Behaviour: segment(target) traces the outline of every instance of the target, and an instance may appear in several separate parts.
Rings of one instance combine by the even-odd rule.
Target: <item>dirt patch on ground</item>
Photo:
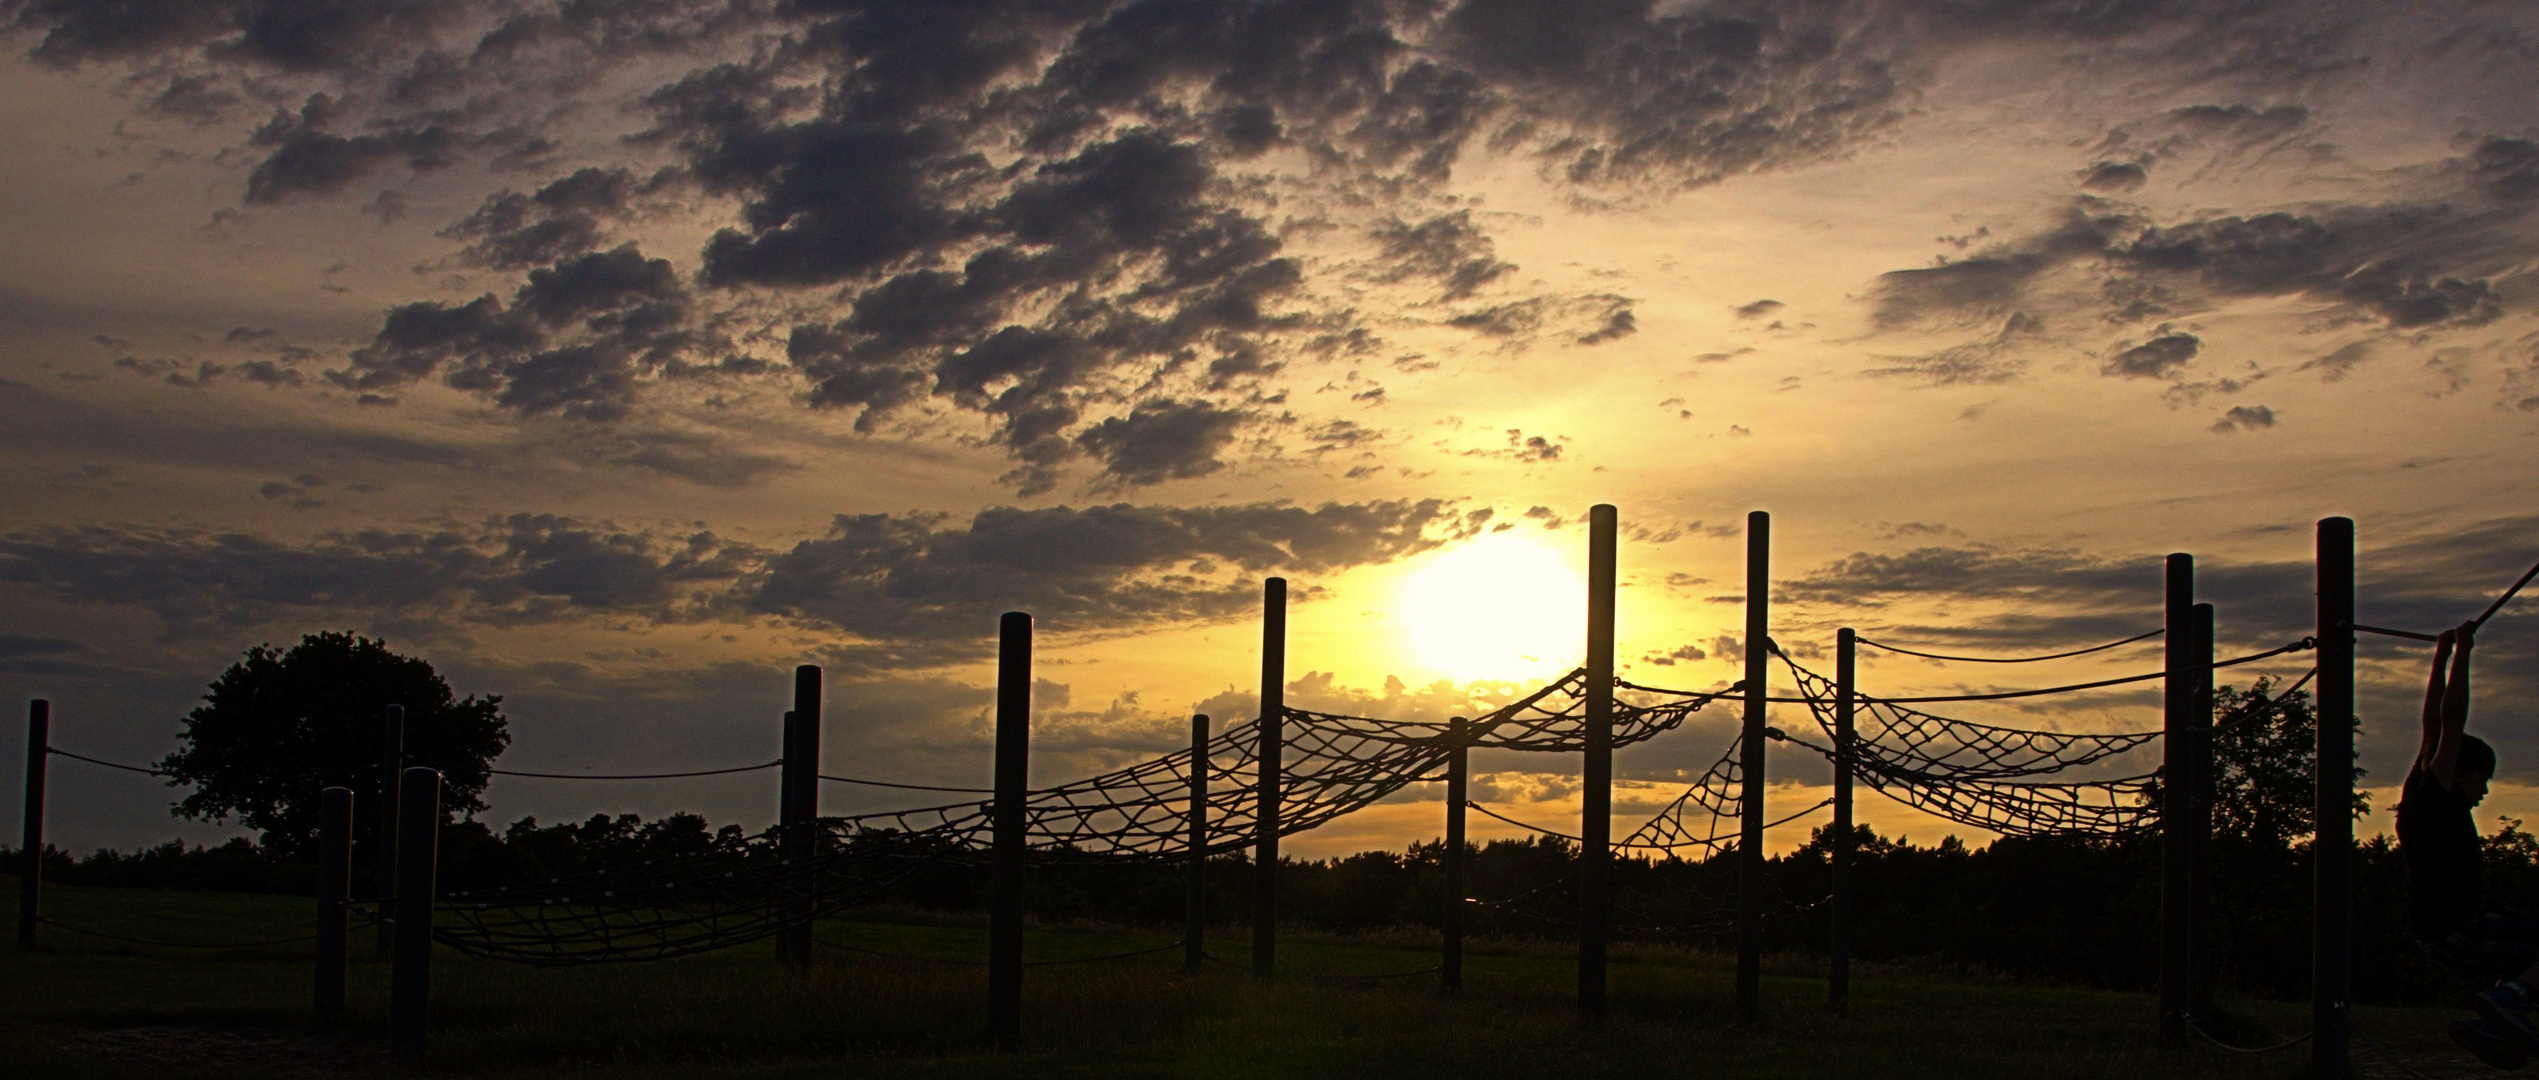
[[[345,1036],[281,1030],[236,1030],[177,1027],[135,1027],[81,1032],[67,1041],[64,1052],[82,1057],[107,1059],[126,1066],[249,1076],[301,1078],[386,1075],[390,1063],[386,1049]]]

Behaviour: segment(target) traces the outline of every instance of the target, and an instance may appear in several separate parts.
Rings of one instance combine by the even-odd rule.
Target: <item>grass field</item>
[[[1026,1049],[1008,1056],[984,1048],[984,970],[827,948],[810,976],[781,975],[766,945],[660,963],[546,971],[441,955],[435,961],[432,1074],[493,1077],[971,1078],[1310,1077],[1483,1080],[1505,1077],[2176,1077],[2281,1078],[2303,1073],[2303,1048],[2262,1056],[2157,1045],[2148,996],[2010,984],[1873,966],[1855,975],[1851,1018],[1824,1014],[1821,969],[1801,958],[1766,965],[1766,1022],[1752,1034],[1733,1031],[1733,962],[1714,955],[1632,944],[1617,946],[1611,981],[1613,1016],[1599,1031],[1582,1030],[1573,1016],[1574,956],[1561,942],[1482,942],[1469,949],[1464,993],[1442,996],[1432,975],[1338,983],[1308,975],[1410,971],[1435,963],[1430,939],[1336,939],[1298,933],[1282,940],[1283,982],[1261,986],[1229,966],[1184,974],[1178,952],[1095,964],[1036,966],[1026,974]],[[334,1033],[310,1029],[308,945],[206,950],[117,944],[47,927],[41,952],[0,954],[0,1074],[34,1079],[385,1075],[385,964],[371,961],[358,933],[351,1022]],[[47,915],[73,926],[172,941],[258,941],[308,933],[310,900],[252,895],[47,888]],[[822,924],[821,940],[864,949],[958,961],[982,956],[984,933],[976,920],[879,913]],[[2363,1008],[2357,1021],[2425,1076],[2487,1075],[2443,1038],[2444,1010]],[[1103,955],[1165,942],[1169,933],[1119,928],[1035,926],[1026,953],[1037,961]],[[2307,1012],[2299,1003],[2232,1002],[2251,1042],[2300,1032]],[[2405,1076],[2357,1043],[2362,1075]],[[1212,951],[1235,959],[1249,946],[1227,934]]]

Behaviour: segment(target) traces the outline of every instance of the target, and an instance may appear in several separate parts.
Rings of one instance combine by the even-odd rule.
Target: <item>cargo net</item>
[[[468,955],[550,966],[659,959],[739,945],[862,903],[928,865],[984,863],[991,847],[993,799],[820,820],[816,837],[787,848],[776,830],[714,845],[686,856],[550,880],[544,884],[451,895],[439,908],[434,937]],[[1451,751],[1445,722],[1396,721],[1285,709],[1278,834],[1303,833],[1420,782],[1440,778]],[[1105,774],[1028,793],[1025,840],[1036,865],[1103,865],[1188,857],[1192,751],[1184,750]],[[1209,855],[1244,848],[1258,840],[1258,721],[1232,726],[1205,746],[1206,816],[1200,851]],[[1471,719],[1468,746],[1553,753],[1584,745],[1584,673],[1575,671],[1517,701]],[[1720,695],[1693,695],[1648,706],[1614,703],[1614,742],[1626,746],[1670,729]]]
[[[1858,780],[1892,799],[1948,820],[2010,836],[2128,836],[2156,823],[2158,770],[2109,778],[2073,781],[2029,781],[2024,778],[2060,773],[2108,761],[2162,738],[2162,732],[2068,733],[1985,725],[1942,716],[1854,692],[1853,766]],[[1829,745],[1836,740],[1837,687],[1775,648]],[[2276,716],[2284,702],[2309,682],[2316,668],[2277,694],[2249,702],[2212,722],[2215,731]],[[1833,748],[1775,731],[1774,737],[1834,759]],[[2308,648],[2306,641],[2231,661],[2239,663]]]
[[[1283,710],[1279,827],[1281,836],[1306,831],[1384,799],[1413,783],[1440,779],[1451,750],[1448,722],[1386,720],[1291,708]],[[1026,841],[1038,862],[1091,862],[1187,857],[1191,751],[1184,750],[1120,770],[1029,794]],[[1585,674],[1574,671],[1521,699],[1470,719],[1468,747],[1560,753],[1584,746]],[[1209,854],[1246,848],[1258,837],[1258,722],[1234,725],[1208,743],[1207,817],[1201,849]],[[833,819],[830,826],[841,835],[883,832],[936,837],[968,858],[983,858],[989,846],[991,799],[975,802]],[[1614,704],[1614,744],[1629,745],[1668,731],[1719,694],[1639,706],[1619,701]]]

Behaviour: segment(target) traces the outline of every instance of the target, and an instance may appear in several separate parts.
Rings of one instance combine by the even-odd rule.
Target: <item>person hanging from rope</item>
[[[2481,903],[2482,849],[2473,811],[2486,795],[2498,761],[2490,744],[2464,731],[2470,700],[2470,662],[2477,625],[2466,622],[2439,635],[2428,681],[2419,752],[2407,776],[2396,812],[2396,834],[2407,869],[2406,917],[2409,930],[2431,957],[2444,965],[2499,980],[2473,999],[2480,1019],[2452,1022],[2451,1038],[2490,1065],[2503,1069],[2520,1068],[2539,1047],[2539,1026],[2529,1014],[2535,985],[2539,985],[2539,918]]]

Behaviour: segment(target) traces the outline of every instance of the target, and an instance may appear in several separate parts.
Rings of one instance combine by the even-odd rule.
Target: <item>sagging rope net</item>
[[[993,799],[824,819],[809,857],[788,854],[777,831],[718,843],[689,855],[551,880],[540,885],[455,895],[441,906],[435,938],[470,955],[546,966],[659,959],[738,945],[867,902],[925,866],[981,863],[991,847]],[[1307,831],[1418,783],[1440,778],[1452,749],[1444,722],[1386,720],[1287,708],[1277,831],[1283,836]],[[1038,865],[1106,865],[1187,857],[1191,749],[1028,794],[1025,841]],[[1525,697],[1470,720],[1468,746],[1554,753],[1583,745],[1586,719],[1584,672],[1574,671]],[[1200,750],[1208,776],[1202,854],[1240,850],[1258,839],[1256,770],[1260,731],[1255,720],[1232,726]],[[1615,702],[1615,745],[1638,743],[1677,726],[1724,691],[1643,705]]]
[[[1854,692],[1853,763],[1857,780],[1893,800],[1948,820],[2011,836],[2128,835],[2149,827],[2159,816],[2152,795],[2159,777],[2156,770],[2108,778],[2073,781],[2026,780],[2106,762],[2163,737],[2161,732],[2069,733],[1992,726],[1943,716]],[[1828,744],[1837,739],[1837,686],[1776,648]],[[2211,724],[2215,732],[2274,715],[2315,676],[2315,668],[2276,694],[2246,703]],[[1834,748],[1783,734],[1778,738],[1832,759]],[[2254,655],[2256,659],[2306,648],[2301,642]]]

